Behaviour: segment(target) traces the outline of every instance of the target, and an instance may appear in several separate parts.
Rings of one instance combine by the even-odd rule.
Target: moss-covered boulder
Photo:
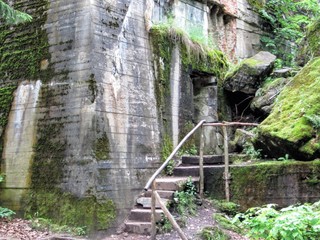
[[[230,92],[241,92],[245,94],[254,95],[257,90],[261,84],[262,80],[268,75],[270,74],[273,68],[274,62],[277,57],[268,52],[262,51],[250,58],[243,60],[237,68],[232,72],[228,74],[224,82],[224,89]]]
[[[287,84],[278,97],[270,115],[263,121],[259,127],[259,132],[255,144],[256,148],[262,149],[264,153],[271,157],[281,157],[287,154],[296,159],[303,160],[311,160],[320,157],[320,69],[320,57],[312,60]]]
[[[281,90],[290,79],[291,78],[278,78],[271,81],[265,82],[262,86],[262,87],[258,89],[251,103],[250,107],[253,111],[258,113],[262,115],[262,116],[266,116],[270,113],[273,106],[276,98],[281,91]]]

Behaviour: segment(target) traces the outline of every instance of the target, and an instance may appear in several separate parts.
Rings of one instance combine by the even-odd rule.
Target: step
[[[181,176],[187,176],[198,177],[199,175],[199,166],[193,165],[189,166],[181,166],[177,167],[173,170],[173,174],[178,177]],[[206,170],[209,170],[213,168],[217,169],[221,168],[222,170],[224,167],[224,165],[208,165],[204,166],[204,172],[206,172]]]
[[[203,157],[203,161],[205,165],[223,164],[224,164],[224,156],[222,155],[204,155]],[[199,165],[199,156],[182,156],[182,164],[185,165]]]
[[[199,166],[180,166],[175,168],[174,167],[173,174],[173,175],[178,176],[187,176],[198,177],[199,175]]]
[[[161,198],[167,199],[171,200],[173,197],[174,191],[158,190],[157,191]],[[153,191],[149,190],[145,192],[144,195],[146,197],[151,197],[152,192]]]
[[[130,214],[129,219],[130,221],[143,222],[150,222],[151,220],[151,209],[141,209],[135,208],[137,209],[132,209]],[[157,209],[156,212],[156,217],[155,215],[156,221],[160,221],[162,217],[163,211],[159,209]]]
[[[136,201],[138,205],[140,205],[144,208],[151,208],[151,197],[139,197]],[[162,198],[162,203],[166,205],[167,204],[169,200],[167,199]],[[158,201],[156,201],[156,208],[160,208],[160,205]]]
[[[188,179],[188,177],[160,177],[162,178],[158,178],[154,181],[156,181],[156,188],[157,190],[161,190],[172,191],[181,190],[181,189],[183,185]],[[192,177],[192,180],[195,184],[197,186],[199,182],[199,178],[197,177]]]
[[[131,221],[127,221],[126,223],[125,221],[125,226],[124,231],[129,233],[133,233],[145,235],[150,235],[151,231],[151,222],[147,222]]]
[[[215,165],[224,164],[224,155],[204,155],[203,158],[204,165]],[[182,165],[199,165],[199,156],[182,156]],[[229,163],[231,163],[237,160],[244,161],[250,160],[248,159],[250,157],[244,154],[230,153],[229,156]]]

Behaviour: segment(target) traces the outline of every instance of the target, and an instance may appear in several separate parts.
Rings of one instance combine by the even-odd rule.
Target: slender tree
[[[32,19],[32,18],[29,14],[25,13],[19,11],[14,9],[7,4],[0,0],[0,18],[4,23],[11,24],[16,24],[24,22],[31,21]]]

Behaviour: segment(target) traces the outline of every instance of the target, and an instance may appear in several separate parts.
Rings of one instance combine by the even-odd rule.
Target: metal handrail
[[[180,148],[192,134],[206,122],[206,120],[202,120],[183,138],[170,155],[166,160],[152,176],[147,183],[144,188],[145,191],[147,191],[150,187],[155,178],[156,178],[167,165],[169,162],[174,156]]]

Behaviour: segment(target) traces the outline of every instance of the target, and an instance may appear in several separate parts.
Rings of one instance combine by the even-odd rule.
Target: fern
[[[21,12],[12,8],[7,4],[0,0],[0,19],[3,19],[5,23],[10,24],[16,24],[26,22],[28,22],[32,20],[32,18],[29,14]]]
[[[305,118],[312,124],[313,128],[317,130],[318,132],[320,129],[320,116],[318,115],[313,114],[311,115],[305,115]]]

